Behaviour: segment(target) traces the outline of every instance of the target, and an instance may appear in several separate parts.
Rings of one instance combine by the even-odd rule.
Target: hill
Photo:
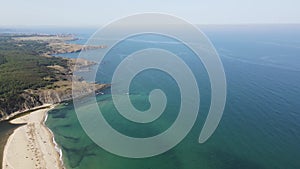
[[[48,54],[59,53],[59,51],[68,52],[74,52],[73,49],[80,51],[82,46],[73,44],[74,46],[64,43],[64,40],[68,40],[71,38],[67,36],[41,35],[22,35],[0,34],[0,119],[6,119],[21,112],[46,103],[57,103],[72,99],[72,91],[71,87],[72,73],[72,68],[76,62],[76,60],[68,59],[57,57],[53,57]],[[89,88],[88,92],[93,92],[91,88],[91,84],[85,82],[81,82],[85,87]],[[100,90],[108,86],[107,85],[95,84],[97,90]],[[89,66],[93,64],[92,62],[84,61],[81,66]]]

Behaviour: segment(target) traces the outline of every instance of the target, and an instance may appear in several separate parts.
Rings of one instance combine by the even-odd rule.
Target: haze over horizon
[[[105,1],[91,0],[76,2],[69,0],[60,1],[58,0],[46,0],[42,1],[36,0],[25,1],[19,0],[13,0],[9,1],[2,1],[0,9],[0,26],[4,27],[17,26],[65,26],[63,27],[74,26],[86,27],[95,26],[101,26],[119,18],[138,13],[151,12],[159,12],[174,15],[184,19],[194,24],[300,24],[300,12],[297,10],[300,5],[300,1],[292,0],[288,0],[284,2],[277,0],[265,0],[261,1],[257,0],[249,1],[245,1],[229,0],[225,2],[219,2],[215,0],[209,1],[198,0],[180,1],[173,1],[169,0],[163,1],[155,0],[142,2],[137,0],[125,1],[116,1],[118,0]]]

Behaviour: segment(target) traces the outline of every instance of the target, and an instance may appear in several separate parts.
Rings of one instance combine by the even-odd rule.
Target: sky
[[[269,24],[292,23],[300,23],[300,0],[105,0],[46,0],[0,0],[0,26],[88,26],[97,26],[109,23],[119,18],[138,13],[151,12],[156,12],[174,15],[184,19],[194,24]]]

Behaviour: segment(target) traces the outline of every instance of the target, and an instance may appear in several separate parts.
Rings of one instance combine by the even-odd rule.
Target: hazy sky
[[[47,25],[70,26],[98,26],[119,18],[136,13],[147,12],[160,12],[175,15],[185,19],[195,24],[229,24],[252,23],[300,23],[300,0],[105,0],[86,0],[82,1],[70,0],[0,0],[0,26],[6,26],[25,25],[29,26],[34,25]]]

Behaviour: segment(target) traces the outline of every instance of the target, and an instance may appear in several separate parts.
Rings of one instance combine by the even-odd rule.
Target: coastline
[[[63,156],[62,151],[58,144],[55,140],[54,134],[51,130],[51,129],[47,127],[45,123],[46,123],[48,116],[48,112],[51,110],[48,110],[45,114],[44,119],[42,125],[47,129],[50,134],[50,135],[52,138],[52,144],[59,155],[59,159],[60,167],[63,169],[65,169],[63,160]],[[54,108],[55,108],[54,104],[53,107]]]
[[[45,124],[46,119],[47,121],[48,112],[56,106],[55,104],[49,104],[45,105],[45,109],[39,109],[20,117],[18,117],[10,121],[10,123],[15,124],[26,124],[14,130],[14,131],[9,137],[5,145],[4,149],[2,167],[4,169],[12,169],[35,168],[60,169],[64,169],[62,158],[62,154],[61,150],[58,145],[55,141],[53,133]]]
[[[17,105],[23,105],[17,109],[19,111],[10,112],[6,110],[16,110],[6,108],[5,111],[0,110],[0,122],[20,126],[11,131],[5,138],[2,143],[2,165],[1,163],[0,168],[5,169],[32,168],[65,168],[63,162],[62,151],[59,147],[54,138],[54,134],[45,124],[48,116],[47,112],[55,107],[56,105],[68,100],[72,100],[72,73],[77,69],[85,69],[95,64],[94,62],[83,59],[62,58],[53,65],[46,66],[47,69],[58,72],[55,76],[55,78],[49,78],[46,80],[57,80],[53,84],[35,89],[27,89],[23,91],[21,97],[28,101],[26,104],[15,104]],[[31,35],[33,36],[17,37],[13,38],[16,44],[19,42],[28,41],[35,41],[38,43],[49,43],[47,46],[51,49],[43,49],[45,50],[40,56],[52,58],[52,54],[80,52],[82,50],[89,50],[102,48],[106,48],[106,45],[94,46],[86,46],[78,44],[70,44],[65,41],[70,40],[74,40],[74,36],[58,36],[50,35],[46,36],[40,35]],[[99,84],[89,83],[85,81],[81,81],[79,84],[81,88],[83,88],[86,93],[80,92],[80,95],[74,97],[82,97],[96,91],[96,93],[110,86],[110,84]]]

